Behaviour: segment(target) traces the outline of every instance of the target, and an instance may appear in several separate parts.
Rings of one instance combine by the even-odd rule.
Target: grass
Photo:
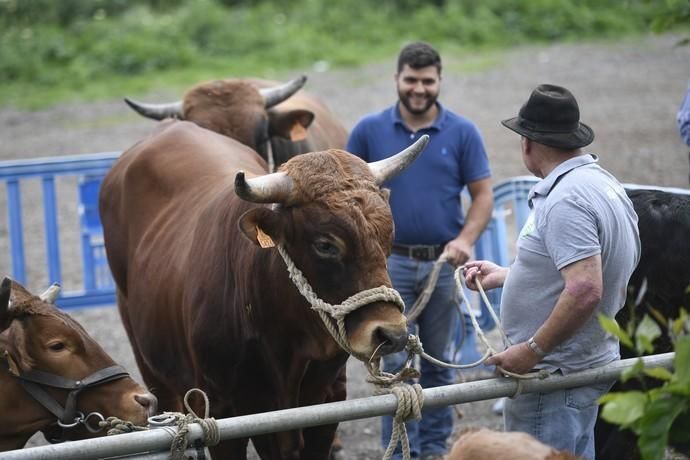
[[[413,0],[342,0],[326,3],[320,0],[287,0],[275,3],[265,1],[250,5],[240,1],[224,2],[235,6],[228,7],[214,0],[175,1],[163,10],[159,0],[150,8],[145,0],[132,1],[129,6],[119,0],[70,0],[66,3],[47,3],[43,0],[24,0],[24,10],[0,16],[0,106],[37,109],[64,102],[103,100],[128,95],[136,97],[159,89],[179,94],[194,83],[210,79],[247,76],[281,79],[297,70],[308,71],[318,62],[329,69],[362,65],[394,57],[405,42],[421,39],[435,44],[446,58],[448,72],[476,73],[501,63],[504,50],[514,45],[619,38],[647,33],[651,22],[667,9],[650,0],[584,0],[575,4],[567,0],[534,0],[530,2],[507,0],[417,2]],[[71,10],[49,11],[49,5],[69,5]],[[11,0],[0,0],[0,13],[10,5]],[[94,6],[114,5],[112,11]],[[687,31],[690,20],[679,23]]]

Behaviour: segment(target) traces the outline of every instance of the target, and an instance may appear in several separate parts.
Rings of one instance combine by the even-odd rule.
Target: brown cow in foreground
[[[306,75],[283,84],[273,81],[253,78],[217,80],[198,84],[186,92],[182,101],[162,104],[148,104],[124,98],[128,105],[143,116],[158,120],[173,118],[192,122],[202,127],[234,139],[258,152],[268,164],[270,172],[297,154],[325,150],[332,148],[344,149],[347,141],[347,132],[343,125],[319,98],[301,89],[306,81]]]
[[[104,179],[100,194],[100,210],[108,259],[118,290],[118,305],[143,377],[156,393],[164,410],[181,410],[182,396],[194,386],[208,393],[212,417],[227,417],[341,400],[346,398],[345,381],[338,378],[348,357],[290,278],[279,249],[284,251],[304,275],[317,298],[336,306],[357,293],[374,288],[392,291],[385,261],[392,245],[393,223],[386,190],[379,185],[403,170],[421,151],[427,137],[394,157],[370,165],[339,149],[299,155],[286,162],[277,173],[265,175],[266,163],[251,149],[229,138],[187,122],[171,121],[162,123],[154,134],[125,152]],[[397,293],[392,298],[376,299],[344,316],[345,343],[359,359],[368,360],[403,349],[408,340],[402,301]],[[327,459],[336,425],[252,437],[252,442],[262,459]],[[223,442],[213,450],[217,458],[246,459],[247,438]]]
[[[104,417],[113,416],[146,426],[148,417],[156,412],[156,398],[130,378],[128,374],[114,362],[77,322],[51,304],[58,292],[53,288],[40,297],[32,295],[19,284],[5,277],[0,288],[0,420],[0,451],[21,448],[33,434],[41,430],[48,439],[80,439],[104,434],[91,432],[98,429],[98,421]],[[54,414],[32,395],[51,401],[60,409],[64,409],[61,424],[74,426],[63,430],[58,424],[58,414]],[[71,408],[68,399],[69,387],[78,381],[82,381],[82,390],[74,393],[76,404]],[[86,419],[80,422],[81,413]]]
[[[460,434],[445,460],[577,460],[577,457],[570,453],[556,450],[549,446],[542,443],[535,438],[528,434],[519,432],[500,432],[487,429],[469,429]]]

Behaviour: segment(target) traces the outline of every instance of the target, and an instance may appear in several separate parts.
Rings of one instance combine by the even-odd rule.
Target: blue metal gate
[[[44,268],[45,286],[56,281],[64,287],[57,303],[62,308],[93,306],[115,303],[115,287],[107,264],[98,209],[98,195],[101,181],[121,152],[103,153],[0,162],[0,179],[6,186],[7,226],[0,225],[0,238],[6,231],[9,236],[8,250],[12,269],[2,264],[7,262],[0,259],[0,274],[6,270],[20,283],[27,284],[26,244],[32,248],[41,242],[34,231],[25,230],[23,216],[31,215],[34,219],[40,211],[33,206],[22,206],[23,188],[31,180],[40,182],[42,201],[32,196],[33,201],[41,201],[45,246]],[[508,265],[514,256],[513,244],[529,213],[526,196],[537,179],[531,176],[520,176],[498,183],[494,188],[494,212],[491,221],[475,247],[475,258],[491,260],[501,265]],[[73,265],[77,259],[81,265],[79,280],[72,287],[63,283],[63,261],[66,257]],[[60,228],[65,233],[72,229],[79,234],[79,250],[66,254],[67,249],[60,244]],[[74,203],[58,202],[57,182],[68,179],[59,189],[74,187]],[[652,188],[690,195],[690,190],[684,189],[626,184],[627,189]],[[491,302],[496,306],[500,303],[500,289],[488,293]],[[1,237],[0,249],[5,250]],[[72,213],[66,203],[74,208]],[[3,198],[0,194],[0,206]]]

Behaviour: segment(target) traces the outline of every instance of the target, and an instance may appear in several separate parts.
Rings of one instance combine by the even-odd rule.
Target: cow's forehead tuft
[[[331,149],[324,151],[301,154],[291,159],[281,167],[282,171],[286,172],[304,192],[313,195],[319,190],[318,194],[358,189],[375,191],[379,189],[370,170],[365,162],[351,154],[342,150]]]

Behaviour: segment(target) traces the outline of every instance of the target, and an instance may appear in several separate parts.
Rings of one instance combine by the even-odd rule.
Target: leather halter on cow
[[[0,380],[0,407],[3,418],[0,422],[0,451],[22,447],[35,432],[42,431],[51,442],[95,436],[101,429],[98,422],[109,416],[114,416],[140,424],[145,424],[149,415],[154,415],[156,408],[156,398],[131,379],[125,369],[115,363],[72,318],[52,306],[60,288],[54,285],[39,297],[33,296],[19,284],[5,277],[0,288]]]
[[[227,417],[341,400],[346,398],[345,380],[340,379],[348,356],[291,280],[280,247],[304,276],[316,296],[328,304],[339,305],[357,293],[382,286],[391,288],[385,262],[392,246],[393,224],[386,191],[380,184],[402,171],[421,151],[426,139],[385,161],[369,164],[346,152],[336,149],[299,155],[286,162],[277,173],[265,175],[265,162],[251,149],[227,137],[183,121],[162,122],[156,133],[125,151],[102,182],[100,208],[108,259],[118,290],[118,303],[142,376],[156,393],[163,410],[180,411],[183,394],[195,386],[208,393],[212,417]],[[378,299],[344,316],[346,342],[356,356],[369,360],[404,348],[407,342],[406,322],[399,302]],[[262,459],[327,459],[337,425],[331,425],[253,437],[252,442]],[[248,439],[233,439],[211,448],[218,458],[245,459]]]
[[[319,98],[301,89],[306,81],[306,75],[283,84],[273,81],[253,78],[247,79],[226,79],[202,83],[187,91],[182,101],[159,104],[148,104],[125,98],[125,102],[142,116],[158,120],[169,118],[190,121],[200,126],[236,140],[255,150],[267,161],[270,172],[297,154],[325,150],[331,148],[344,149],[347,141],[347,132],[343,125]]]

